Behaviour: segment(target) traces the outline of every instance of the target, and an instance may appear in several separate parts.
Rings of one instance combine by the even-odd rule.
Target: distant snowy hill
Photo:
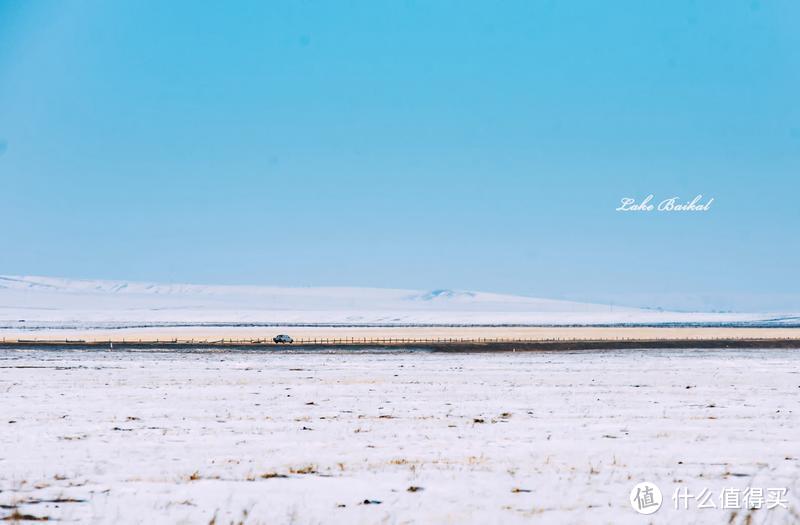
[[[739,314],[679,313],[469,291],[440,290],[426,291],[394,289],[328,287],[306,288],[174,284],[72,279],[26,276],[0,276],[0,327],[8,328],[32,325],[87,326],[117,326],[175,324],[291,323],[304,324],[398,325],[411,324],[523,324],[542,325],[631,323],[638,324],[671,323],[785,322],[787,318],[777,318],[773,315]]]

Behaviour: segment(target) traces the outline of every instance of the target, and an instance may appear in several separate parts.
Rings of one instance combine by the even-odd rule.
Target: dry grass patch
[[[289,468],[289,472],[293,474],[314,474],[319,473],[315,464],[310,464],[303,467],[297,468]]]

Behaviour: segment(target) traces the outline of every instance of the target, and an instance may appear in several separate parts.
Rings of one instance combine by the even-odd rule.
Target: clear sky
[[[800,307],[800,3],[793,1],[554,2],[386,1],[199,2],[194,1],[0,1],[0,273],[189,282],[473,289],[560,298],[741,309]],[[716,199],[708,213],[615,213],[621,197],[642,198],[651,192],[658,198],[702,194]]]

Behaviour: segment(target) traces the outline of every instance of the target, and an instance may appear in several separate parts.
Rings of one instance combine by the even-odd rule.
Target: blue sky
[[[558,2],[350,2],[0,1],[0,220],[4,226],[0,273],[193,282],[477,289],[552,297],[690,307],[800,309],[800,204],[800,3],[788,1]],[[641,198],[652,192],[657,198],[714,196],[713,208],[705,214],[623,214],[613,211],[623,196]]]

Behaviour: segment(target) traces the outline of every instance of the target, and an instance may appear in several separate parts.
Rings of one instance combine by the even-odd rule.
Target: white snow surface
[[[798,438],[800,423],[799,354],[793,350],[696,350],[477,354],[314,352],[124,352],[0,350],[0,521],[16,513],[68,523],[243,524],[524,524],[791,524],[800,520],[800,478]],[[785,506],[752,510],[720,506],[723,489],[749,489],[786,488]],[[627,500],[632,487],[643,480],[657,484],[664,497],[661,510],[650,516],[637,515]],[[688,510],[676,510],[672,498],[677,489],[696,496],[706,489],[715,508],[698,509],[696,500],[688,500]]]
[[[782,322],[792,317],[769,314],[664,312],[654,309],[643,309],[480,292],[445,290],[422,291],[418,290],[341,287],[286,287],[173,284],[100,280],[84,280],[31,276],[0,276],[0,328],[20,327],[19,323],[83,327],[110,325],[234,323],[389,325],[438,324],[479,325],[526,324],[534,325],[699,323]]]

